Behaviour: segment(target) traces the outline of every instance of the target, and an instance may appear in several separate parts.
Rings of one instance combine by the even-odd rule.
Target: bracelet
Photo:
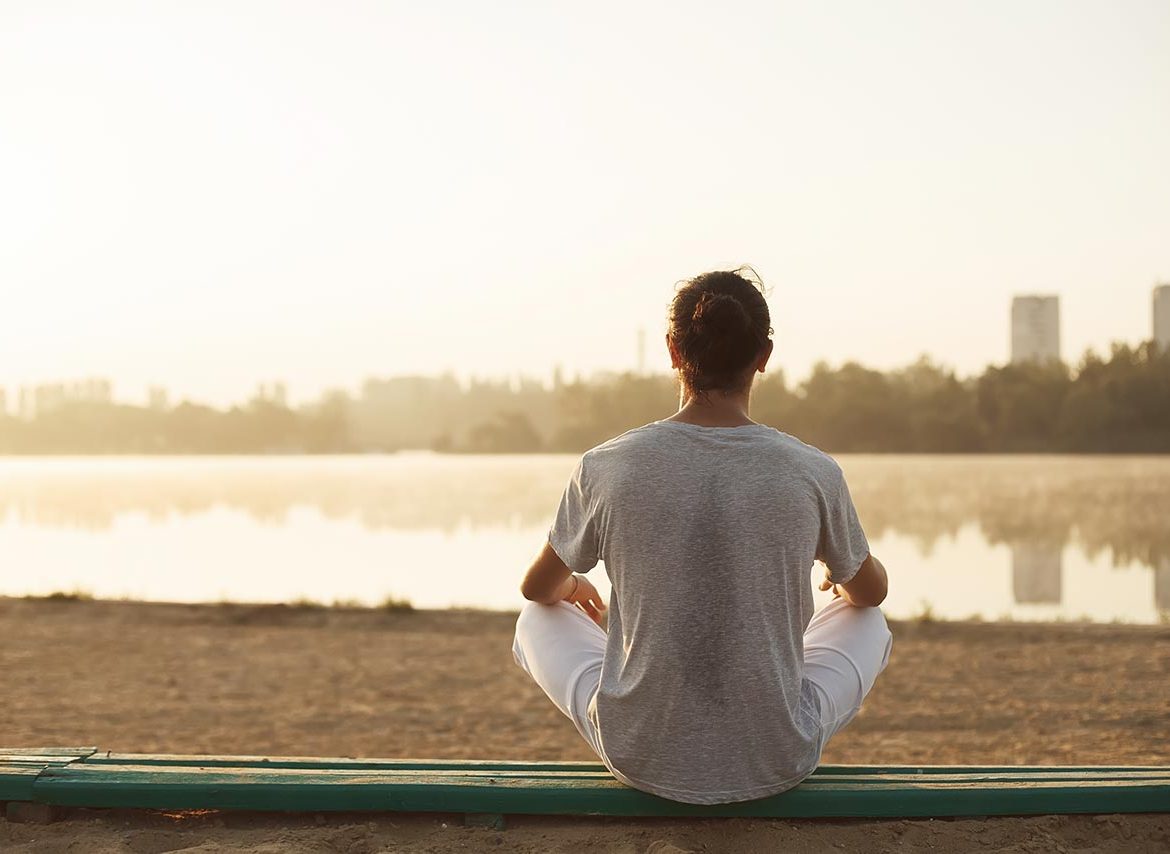
[[[563,598],[568,599],[573,596],[576,592],[579,586],[579,578],[575,574],[571,574],[571,578],[573,578],[574,582],[574,588]]]

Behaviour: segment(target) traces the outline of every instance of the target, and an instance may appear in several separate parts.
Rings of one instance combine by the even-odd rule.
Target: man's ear
[[[757,364],[757,370],[762,373],[773,351],[774,345],[774,341],[768,340],[761,356]]]
[[[679,366],[679,359],[669,332],[665,336],[666,345],[671,358],[671,365],[672,369],[677,369]]]

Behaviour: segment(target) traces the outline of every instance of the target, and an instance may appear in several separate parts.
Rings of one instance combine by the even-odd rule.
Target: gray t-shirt
[[[584,573],[602,560],[612,584],[607,641],[599,690],[587,712],[599,732],[605,764],[621,782],[674,800],[695,803],[723,803],[763,797],[794,786],[817,766],[822,745],[819,702],[803,674],[803,634],[813,614],[812,564],[822,559],[836,583],[850,580],[870,551],[839,466],[825,453],[765,424],[715,428],[662,419],[631,430],[584,452],[573,471],[549,531],[549,542],[570,570]]]

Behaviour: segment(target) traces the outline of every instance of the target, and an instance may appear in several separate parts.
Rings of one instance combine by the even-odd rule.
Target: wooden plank
[[[10,748],[0,750],[0,802],[18,802],[31,800],[33,785],[37,777],[46,767],[61,766],[83,759],[94,752],[96,748],[59,748],[40,747],[36,748]]]
[[[11,759],[16,760],[27,757],[52,757],[58,759],[69,759],[76,760],[91,756],[97,751],[96,747],[27,747],[25,748],[0,748],[0,762]]]
[[[30,754],[25,755],[0,758],[0,766],[25,766],[36,765],[43,766],[54,765],[59,766],[78,761],[84,761],[84,757],[71,757],[56,755],[37,755]]]
[[[604,769],[583,771],[534,770],[497,770],[493,771],[450,769],[346,769],[291,769],[287,767],[231,767],[196,765],[112,765],[85,763],[76,766],[93,773],[149,772],[158,774],[159,779],[180,774],[233,774],[240,777],[267,775],[269,779],[327,777],[338,780],[374,776],[385,780],[431,778],[437,780],[449,778],[490,780],[506,779],[550,780],[559,783],[566,780],[595,781],[613,780],[612,774]],[[1040,781],[1091,781],[1124,780],[1170,780],[1170,769],[1108,771],[1100,773],[1082,770],[1068,771],[1049,771],[1042,766],[1025,772],[905,774],[867,773],[845,774],[813,774],[807,780],[808,785],[834,784],[883,785],[894,783],[976,783],[986,785],[1001,783],[1036,783]]]
[[[599,762],[528,762],[522,761],[405,759],[236,756],[212,756],[173,754],[123,754],[102,752],[86,758],[86,764],[245,768],[249,767],[334,770],[354,769],[363,770],[458,770],[492,772],[535,773],[555,771],[608,774],[608,770]],[[962,773],[1023,774],[1142,772],[1164,773],[1170,771],[1170,766],[966,766],[961,765],[915,766],[825,765],[815,771],[814,776],[870,774],[894,774],[929,775]]]
[[[276,760],[264,763],[232,764],[226,757],[215,757],[212,762],[205,762],[206,757],[170,757],[167,762],[138,763],[133,755],[110,755],[99,761],[86,761],[85,767],[154,769],[160,773],[181,772],[199,769],[232,771],[267,770],[274,771],[314,771],[341,776],[348,772],[417,776],[466,776],[486,779],[510,777],[541,779],[612,779],[610,772],[600,763],[427,763],[380,761],[333,766],[320,763],[301,764]],[[923,775],[913,768],[908,772],[896,767],[893,773],[867,767],[836,766],[816,771],[808,780],[813,783],[825,780],[870,783],[876,779],[886,782],[913,782],[922,780],[987,783],[1045,780],[1096,781],[1138,779],[1156,780],[1170,778],[1170,767],[1099,768],[1034,766],[1030,767],[1007,766],[986,768],[975,772],[959,772],[944,766]]]
[[[169,775],[198,774],[209,775],[222,774],[238,776],[265,775],[271,778],[297,778],[312,779],[316,776],[340,779],[374,776],[388,780],[426,778],[443,779],[452,777],[490,781],[506,779],[604,781],[614,779],[605,766],[590,764],[587,770],[559,770],[554,766],[529,765],[522,769],[484,770],[477,768],[440,767],[434,764],[420,769],[413,768],[325,767],[306,769],[283,767],[277,765],[233,767],[205,765],[195,756],[190,763],[161,765],[139,764],[128,760],[121,764],[86,762],[73,765],[91,774],[131,772],[153,773],[163,778]],[[1118,770],[1076,769],[1049,769],[1042,766],[1024,770],[1007,766],[993,771],[970,773],[934,773],[930,775],[865,771],[857,773],[814,774],[805,781],[810,785],[896,783],[1024,783],[1045,781],[1098,782],[1113,780],[1170,780],[1170,766],[1159,768],[1123,768]]]
[[[15,801],[30,801],[33,797],[33,784],[45,765],[32,765],[14,764],[0,766],[0,802]]]
[[[1170,812],[1170,769],[1158,775],[1096,781],[1088,772],[1075,779],[1040,779],[1024,774],[1015,779],[982,780],[978,775],[891,775],[854,775],[850,778],[812,777],[790,792],[749,802],[704,806],[677,803],[635,790],[600,775],[584,777],[576,773],[525,776],[371,770],[230,769],[92,765],[85,763],[45,769],[32,786],[36,801],[58,805],[174,809],[231,809],[301,811],[410,811],[637,816],[881,817],[908,817],[1069,813]]]
[[[245,768],[342,769],[389,770],[398,769],[415,770],[442,769],[525,772],[529,770],[548,770],[609,772],[600,762],[530,762],[479,760],[441,760],[409,759],[286,757],[242,756],[200,756],[177,754],[123,754],[102,752],[86,758],[86,764],[184,766]]]

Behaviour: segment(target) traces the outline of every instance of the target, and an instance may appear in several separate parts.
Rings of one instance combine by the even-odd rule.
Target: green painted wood
[[[203,808],[296,811],[368,810],[644,816],[902,817],[1089,812],[1170,812],[1170,766],[824,766],[790,792],[745,803],[707,806],[680,804],[620,785],[599,762],[548,763],[466,760],[403,760],[295,757],[144,755],[100,753],[91,748],[23,748],[0,750],[0,800],[25,800],[64,806],[188,809]]]
[[[1112,779],[1101,779],[1085,768],[1046,776],[1039,773],[853,774],[813,776],[791,791],[750,802],[706,806],[677,803],[628,788],[606,774],[574,771],[548,771],[542,774],[497,774],[481,770],[235,768],[92,764],[86,762],[45,768],[32,785],[37,802],[68,806],[305,811],[359,811],[366,810],[636,816],[880,817],[918,817],[1068,813],[1170,812],[1170,769],[1113,772]]]
[[[46,767],[61,766],[81,760],[95,753],[96,747],[67,747],[61,748],[35,747],[33,748],[12,748],[0,749],[0,801],[28,801],[32,799],[32,790],[35,780]]]
[[[39,765],[11,764],[13,765],[0,765],[0,802],[15,801],[31,801],[33,796],[33,785],[45,766]]]

